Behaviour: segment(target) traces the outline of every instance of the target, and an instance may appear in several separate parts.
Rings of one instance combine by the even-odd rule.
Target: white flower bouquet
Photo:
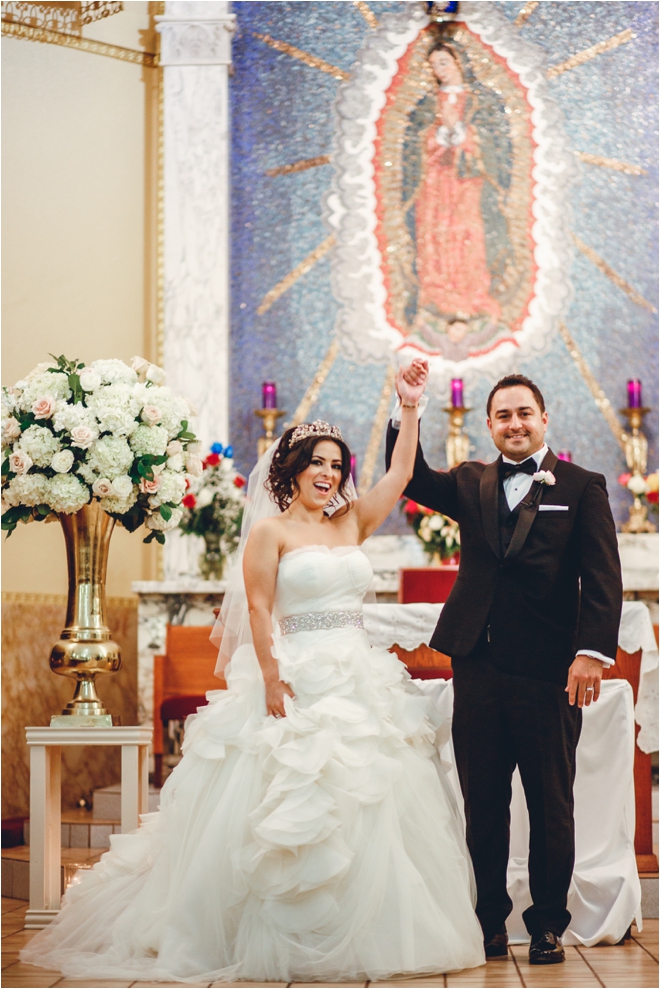
[[[11,534],[18,523],[54,519],[60,514],[74,514],[95,497],[103,509],[131,532],[144,525],[150,530],[143,542],[165,542],[164,532],[179,525],[182,515],[181,503],[186,491],[186,474],[200,474],[199,444],[187,424],[194,413],[188,402],[164,386],[165,371],[142,358],[134,357],[130,366],[119,360],[97,360],[88,366],[61,356],[39,366],[12,388],[2,388],[2,529]]]
[[[183,512],[179,527],[185,534],[201,536],[206,542],[206,551],[200,559],[200,566],[203,576],[208,579],[212,576],[221,578],[225,559],[237,548],[245,502],[245,479],[234,469],[232,446],[224,447],[219,443],[214,443],[202,464],[202,469],[198,475],[190,479],[188,493],[182,498]]]

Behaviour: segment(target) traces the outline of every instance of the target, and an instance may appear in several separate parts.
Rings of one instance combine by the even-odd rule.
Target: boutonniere
[[[548,470],[540,470],[533,474],[532,477],[533,481],[537,481],[538,483],[550,486],[554,486],[556,483],[556,479],[553,473]]]

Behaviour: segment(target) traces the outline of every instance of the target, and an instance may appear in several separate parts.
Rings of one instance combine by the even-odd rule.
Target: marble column
[[[187,397],[197,409],[196,431],[205,447],[214,441],[228,443],[229,242],[229,156],[228,77],[235,19],[226,0],[167,0],[164,16],[157,17],[163,70],[164,208],[164,365],[171,388]],[[195,572],[198,548],[170,535],[165,551],[165,577]]]

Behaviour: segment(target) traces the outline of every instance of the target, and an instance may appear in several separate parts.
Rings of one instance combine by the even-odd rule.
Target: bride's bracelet
[[[407,404],[401,403],[401,407],[407,409],[416,409],[419,407],[418,403],[416,404]]]

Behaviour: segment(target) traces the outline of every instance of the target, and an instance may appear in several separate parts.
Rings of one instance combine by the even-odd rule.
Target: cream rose
[[[172,457],[183,452],[183,444],[178,440],[171,440],[166,449],[167,457]]]
[[[74,426],[70,433],[72,445],[82,449],[88,449],[94,442],[97,438],[97,432],[93,429],[85,425]]]
[[[133,482],[129,475],[121,475],[114,479],[112,483],[113,494],[121,498],[125,499],[129,497],[133,488]]]
[[[102,380],[101,376],[97,371],[90,367],[87,367],[80,371],[79,377],[81,388],[86,392],[90,392],[95,390],[101,386]]]
[[[146,374],[146,379],[156,385],[163,385],[166,379],[166,374],[164,370],[158,366],[153,364],[150,364],[147,369]]]
[[[43,396],[35,401],[31,406],[31,410],[36,420],[43,419],[47,419],[51,417],[56,407],[56,399],[52,396]]]
[[[157,492],[161,486],[162,482],[162,478],[158,475],[155,475],[153,479],[149,480],[146,478],[142,478],[140,484],[140,491],[145,494],[153,494]]]
[[[59,473],[67,473],[71,468],[74,462],[74,455],[72,451],[67,449],[58,452],[52,457],[51,464],[52,469]]]
[[[647,485],[645,480],[641,474],[633,474],[628,482],[627,487],[634,495],[644,495],[647,491]]]
[[[26,474],[33,464],[32,460],[24,451],[18,450],[9,456],[10,469],[14,474],[21,475]]]
[[[155,425],[159,423],[162,417],[162,412],[157,406],[151,405],[145,405],[141,413],[141,418],[143,422],[149,425]]]
[[[138,356],[134,356],[131,361],[131,368],[137,373],[141,380],[143,379],[146,372],[150,365],[146,359]]]
[[[2,429],[2,437],[5,442],[10,442],[17,438],[21,435],[21,429],[18,421],[14,416],[10,416],[3,422]]]
[[[203,472],[203,465],[201,460],[196,454],[189,454],[186,459],[186,471],[191,475],[197,477],[201,476]]]
[[[180,452],[174,455],[169,457],[167,462],[167,466],[170,470],[177,471],[177,472],[183,470],[184,464],[183,456]]]
[[[112,482],[106,478],[99,478],[93,483],[92,488],[93,494],[100,498],[111,496],[113,488]]]

